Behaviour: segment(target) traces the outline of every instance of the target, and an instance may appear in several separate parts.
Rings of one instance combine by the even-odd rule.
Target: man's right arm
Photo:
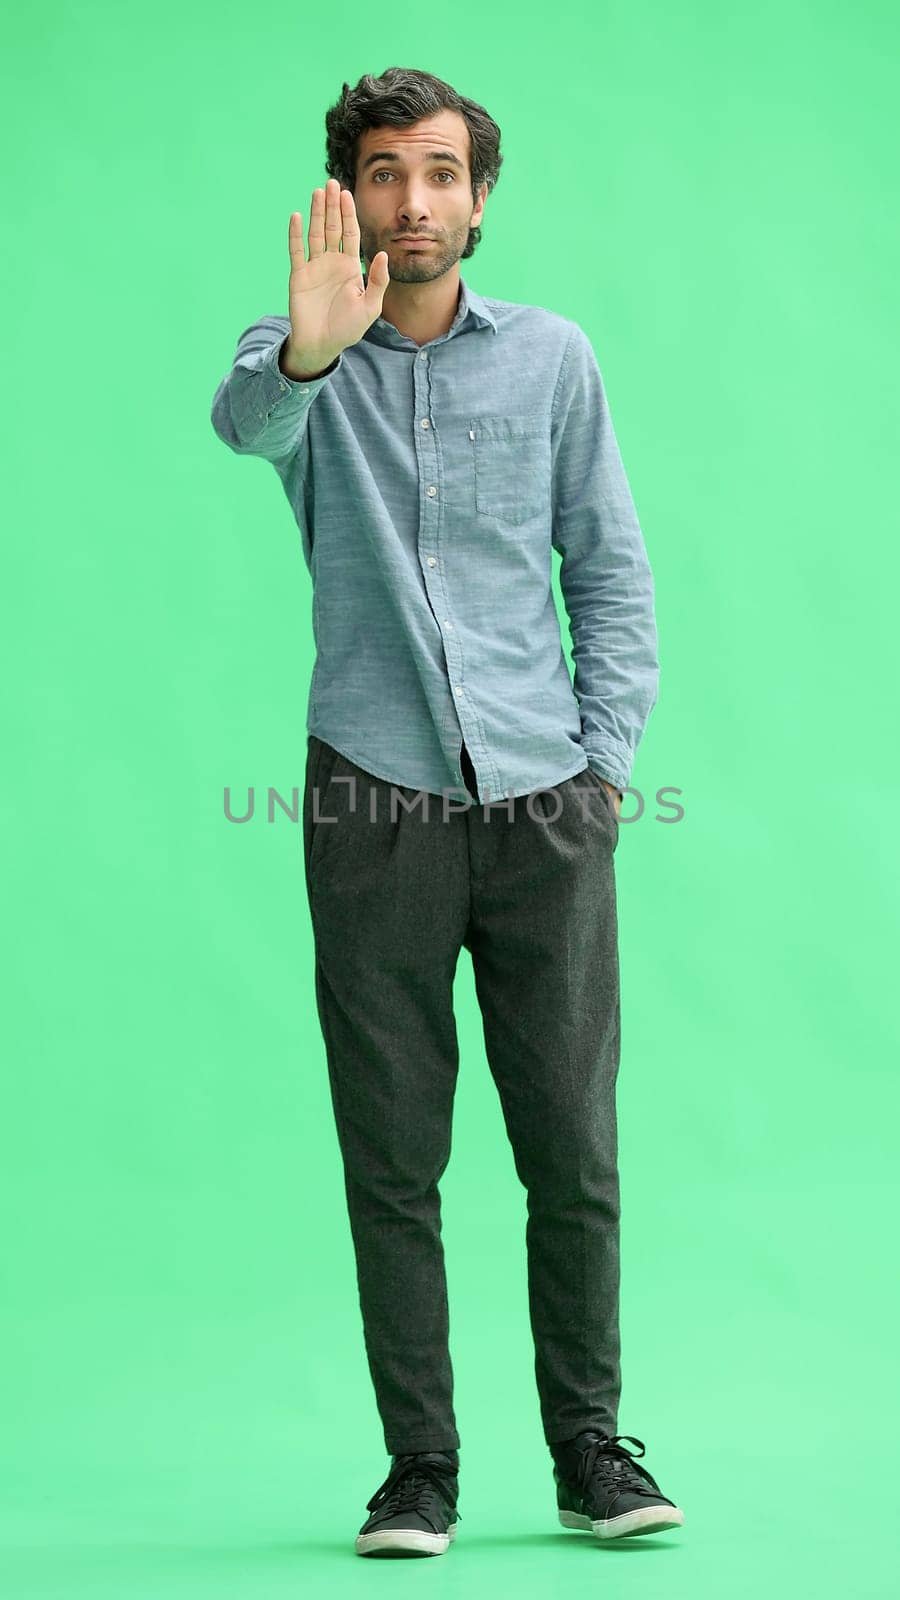
[[[291,322],[285,317],[265,316],[250,326],[239,337],[232,368],[216,388],[211,409],[211,420],[215,433],[236,453],[256,455],[272,461],[282,459],[296,447],[306,427],[310,405],[340,364],[343,352],[328,367],[318,373],[302,374],[291,362],[288,349]]]

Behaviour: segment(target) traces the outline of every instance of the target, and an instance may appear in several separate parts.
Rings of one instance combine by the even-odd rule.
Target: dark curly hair
[[[474,205],[484,182],[490,192],[496,184],[503,158],[500,152],[501,129],[480,104],[459,94],[449,83],[427,72],[409,68],[390,67],[377,77],[365,73],[353,88],[345,81],[339,101],[326,112],[326,173],[352,191],[355,187],[359,136],[365,129],[383,126],[406,127],[448,108],[461,114],[468,126],[470,138],[470,172]],[[470,228],[462,259],[470,258],[481,238],[481,227]]]

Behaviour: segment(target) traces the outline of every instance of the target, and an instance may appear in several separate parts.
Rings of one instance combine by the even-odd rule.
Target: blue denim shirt
[[[637,747],[657,696],[658,664],[652,575],[595,356],[580,325],[544,308],[479,296],[461,278],[457,314],[449,332],[420,346],[381,317],[316,380],[298,383],[280,373],[279,352],[290,331],[289,317],[263,316],[240,334],[232,368],[215,391],[210,418],[216,433],[235,453],[264,457],[275,466],[298,525],[312,582],[315,653],[306,728],[366,770],[394,784],[465,798],[460,760],[464,740],[476,772],[479,802],[499,801],[561,782],[590,767],[623,790],[628,784]],[[551,581],[553,549],[562,555],[559,578],[570,625],[574,684],[565,659]]]

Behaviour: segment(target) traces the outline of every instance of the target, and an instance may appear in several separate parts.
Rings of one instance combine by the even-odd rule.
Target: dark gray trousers
[[[497,1087],[517,1173],[526,1191],[528,1292],[537,1388],[546,1442],[556,1443],[594,1425],[615,1436],[620,1389],[619,1298],[619,1190],[615,1093],[621,1041],[614,853],[619,829],[611,795],[590,769],[550,788],[483,806],[460,789],[441,797],[382,781],[310,734],[303,811],[306,880],[315,944],[315,986],[344,1175],[367,1357],[388,1454],[458,1447],[438,1185],[450,1156],[452,1109],[459,1059],[452,989],[460,948],[470,951],[489,1066]]]

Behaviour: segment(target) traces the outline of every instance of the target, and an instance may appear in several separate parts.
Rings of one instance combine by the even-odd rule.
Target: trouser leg
[[[546,1442],[568,1439],[585,1427],[600,1426],[615,1434],[620,1391],[619,1288],[619,1190],[615,1096],[620,1044],[619,978],[614,860],[619,824],[599,777],[588,771],[545,791],[517,799],[512,819],[498,803],[487,825],[472,834],[470,947],[489,1065],[496,1082],[517,1172],[528,1194],[526,1235],[530,1315],[535,1347],[535,1371]],[[584,816],[575,788],[586,789]]]
[[[451,992],[468,909],[468,865],[464,812],[443,821],[440,796],[429,795],[429,821],[418,811],[391,813],[391,787],[310,735],[304,804],[305,863],[316,956],[315,987],[343,1168],[368,1363],[389,1454],[458,1447],[438,1183],[449,1160],[458,1050]],[[334,823],[313,819],[312,789],[317,788],[319,816],[336,816]],[[409,804],[422,792],[393,786]]]

